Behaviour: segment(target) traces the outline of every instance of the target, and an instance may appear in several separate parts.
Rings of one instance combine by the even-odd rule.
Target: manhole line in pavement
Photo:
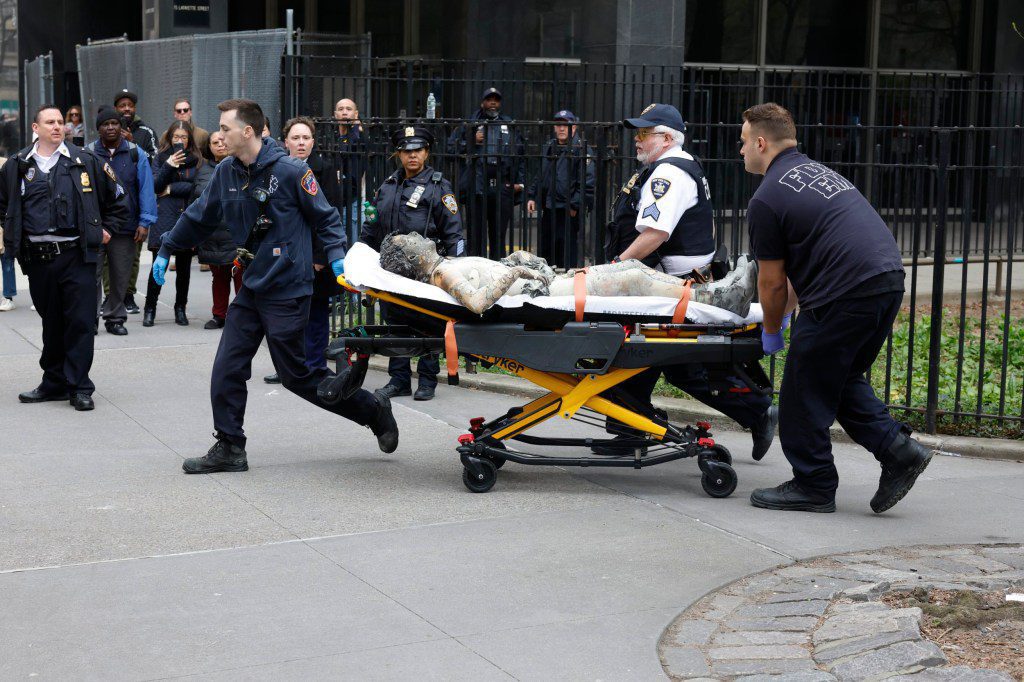
[[[713,678],[719,680],[778,675],[806,682],[898,678],[924,672],[929,680],[1013,681],[1004,671],[949,664],[945,651],[921,633],[921,608],[892,608],[882,600],[885,595],[922,588],[946,590],[1019,592],[1024,589],[1024,544],[986,544],[978,545],[893,547],[814,558],[745,577],[705,596],[681,613],[663,633],[657,650],[665,672],[674,680]]]

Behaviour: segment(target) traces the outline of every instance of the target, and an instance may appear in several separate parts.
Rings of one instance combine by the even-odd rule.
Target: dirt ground
[[[920,588],[911,592],[894,592],[883,597],[883,601],[895,608],[920,606],[924,614],[921,623],[922,634],[940,647],[952,664],[1003,671],[1017,680],[1024,681],[1024,602],[1006,602],[1003,591],[988,592],[956,591]]]

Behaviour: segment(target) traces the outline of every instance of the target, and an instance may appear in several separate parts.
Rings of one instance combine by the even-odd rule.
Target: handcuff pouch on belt
[[[244,246],[236,248],[236,255],[233,262],[234,269],[238,272],[243,272],[253,261],[260,244],[273,226],[273,220],[266,215],[266,209],[269,202],[269,193],[264,188],[255,188],[252,194],[258,203],[259,214],[250,229]]]

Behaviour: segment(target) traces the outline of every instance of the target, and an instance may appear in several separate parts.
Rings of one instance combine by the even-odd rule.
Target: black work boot
[[[411,387],[403,387],[389,382],[383,387],[379,389],[375,392],[388,398],[401,397],[412,395]]]
[[[143,318],[142,327],[150,327],[154,326],[155,322],[155,308],[145,307],[143,314]]]
[[[393,415],[391,403],[389,397],[379,390],[373,394],[378,406],[376,418],[368,426],[377,438],[380,450],[385,453],[392,453],[397,449],[399,438],[399,431],[397,423]]]
[[[773,488],[754,489],[750,497],[751,504],[756,507],[774,510],[799,511],[806,511],[822,513],[830,513],[835,511],[835,503],[831,496],[820,493],[816,494],[805,491],[794,479]]]
[[[189,458],[184,461],[182,467],[183,471],[188,474],[195,474],[219,472],[240,472],[248,470],[246,454],[245,449],[229,442],[225,439],[219,438],[204,457]]]
[[[772,405],[766,411],[758,421],[751,428],[751,432],[753,443],[751,454],[754,461],[760,461],[768,451],[774,439],[776,429],[779,419],[778,406]]]
[[[413,397],[417,401],[429,401],[435,397],[435,385],[431,384],[420,383]]]
[[[185,305],[174,305],[175,323],[181,326],[189,326],[189,321],[185,312]]]
[[[906,432],[901,431],[887,450],[885,459],[882,463],[882,470],[878,489],[870,502],[871,509],[876,513],[882,513],[897,504],[912,488],[917,478],[927,467],[933,455],[932,451],[913,439]]]

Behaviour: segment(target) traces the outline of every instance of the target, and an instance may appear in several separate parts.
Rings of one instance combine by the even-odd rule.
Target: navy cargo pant
[[[780,392],[780,413],[779,436],[783,451],[793,469],[795,481],[805,490],[833,497],[838,486],[838,474],[834,463],[829,428],[836,419],[854,441],[872,453],[880,462],[901,427],[890,415],[884,404],[875,395],[865,375],[889,334],[902,301],[903,292],[890,292],[862,298],[843,299],[801,312],[793,326]]]
[[[361,389],[349,399],[332,406],[325,405],[317,398],[317,385],[329,374],[326,368],[310,369],[305,364],[304,341],[310,302],[310,296],[281,300],[269,299],[255,294],[244,285],[230,304],[213,367],[211,382],[211,398],[215,428],[219,435],[244,448],[245,440],[243,426],[247,397],[246,381],[251,378],[251,361],[265,336],[272,361],[284,387],[307,401],[362,425],[367,425],[374,420],[378,409],[376,401],[369,391]]]
[[[650,408],[652,393],[659,378],[663,372],[668,383],[685,392],[694,398],[731,418],[745,428],[750,428],[761,418],[771,405],[772,399],[770,395],[762,395],[751,392],[720,392],[717,396],[711,392],[707,370],[700,364],[682,364],[672,366],[651,368],[621,383],[618,388],[643,406]],[[623,433],[623,425],[609,418],[606,431],[614,434]],[[746,387],[737,381],[736,388]]]
[[[63,245],[63,252],[48,261],[29,258],[27,268],[31,300],[42,320],[42,336],[43,348],[39,363],[44,373],[40,388],[46,394],[74,393],[93,394],[95,387],[89,376],[94,356],[94,332],[96,321],[96,264],[84,262],[80,245],[76,242]]]

